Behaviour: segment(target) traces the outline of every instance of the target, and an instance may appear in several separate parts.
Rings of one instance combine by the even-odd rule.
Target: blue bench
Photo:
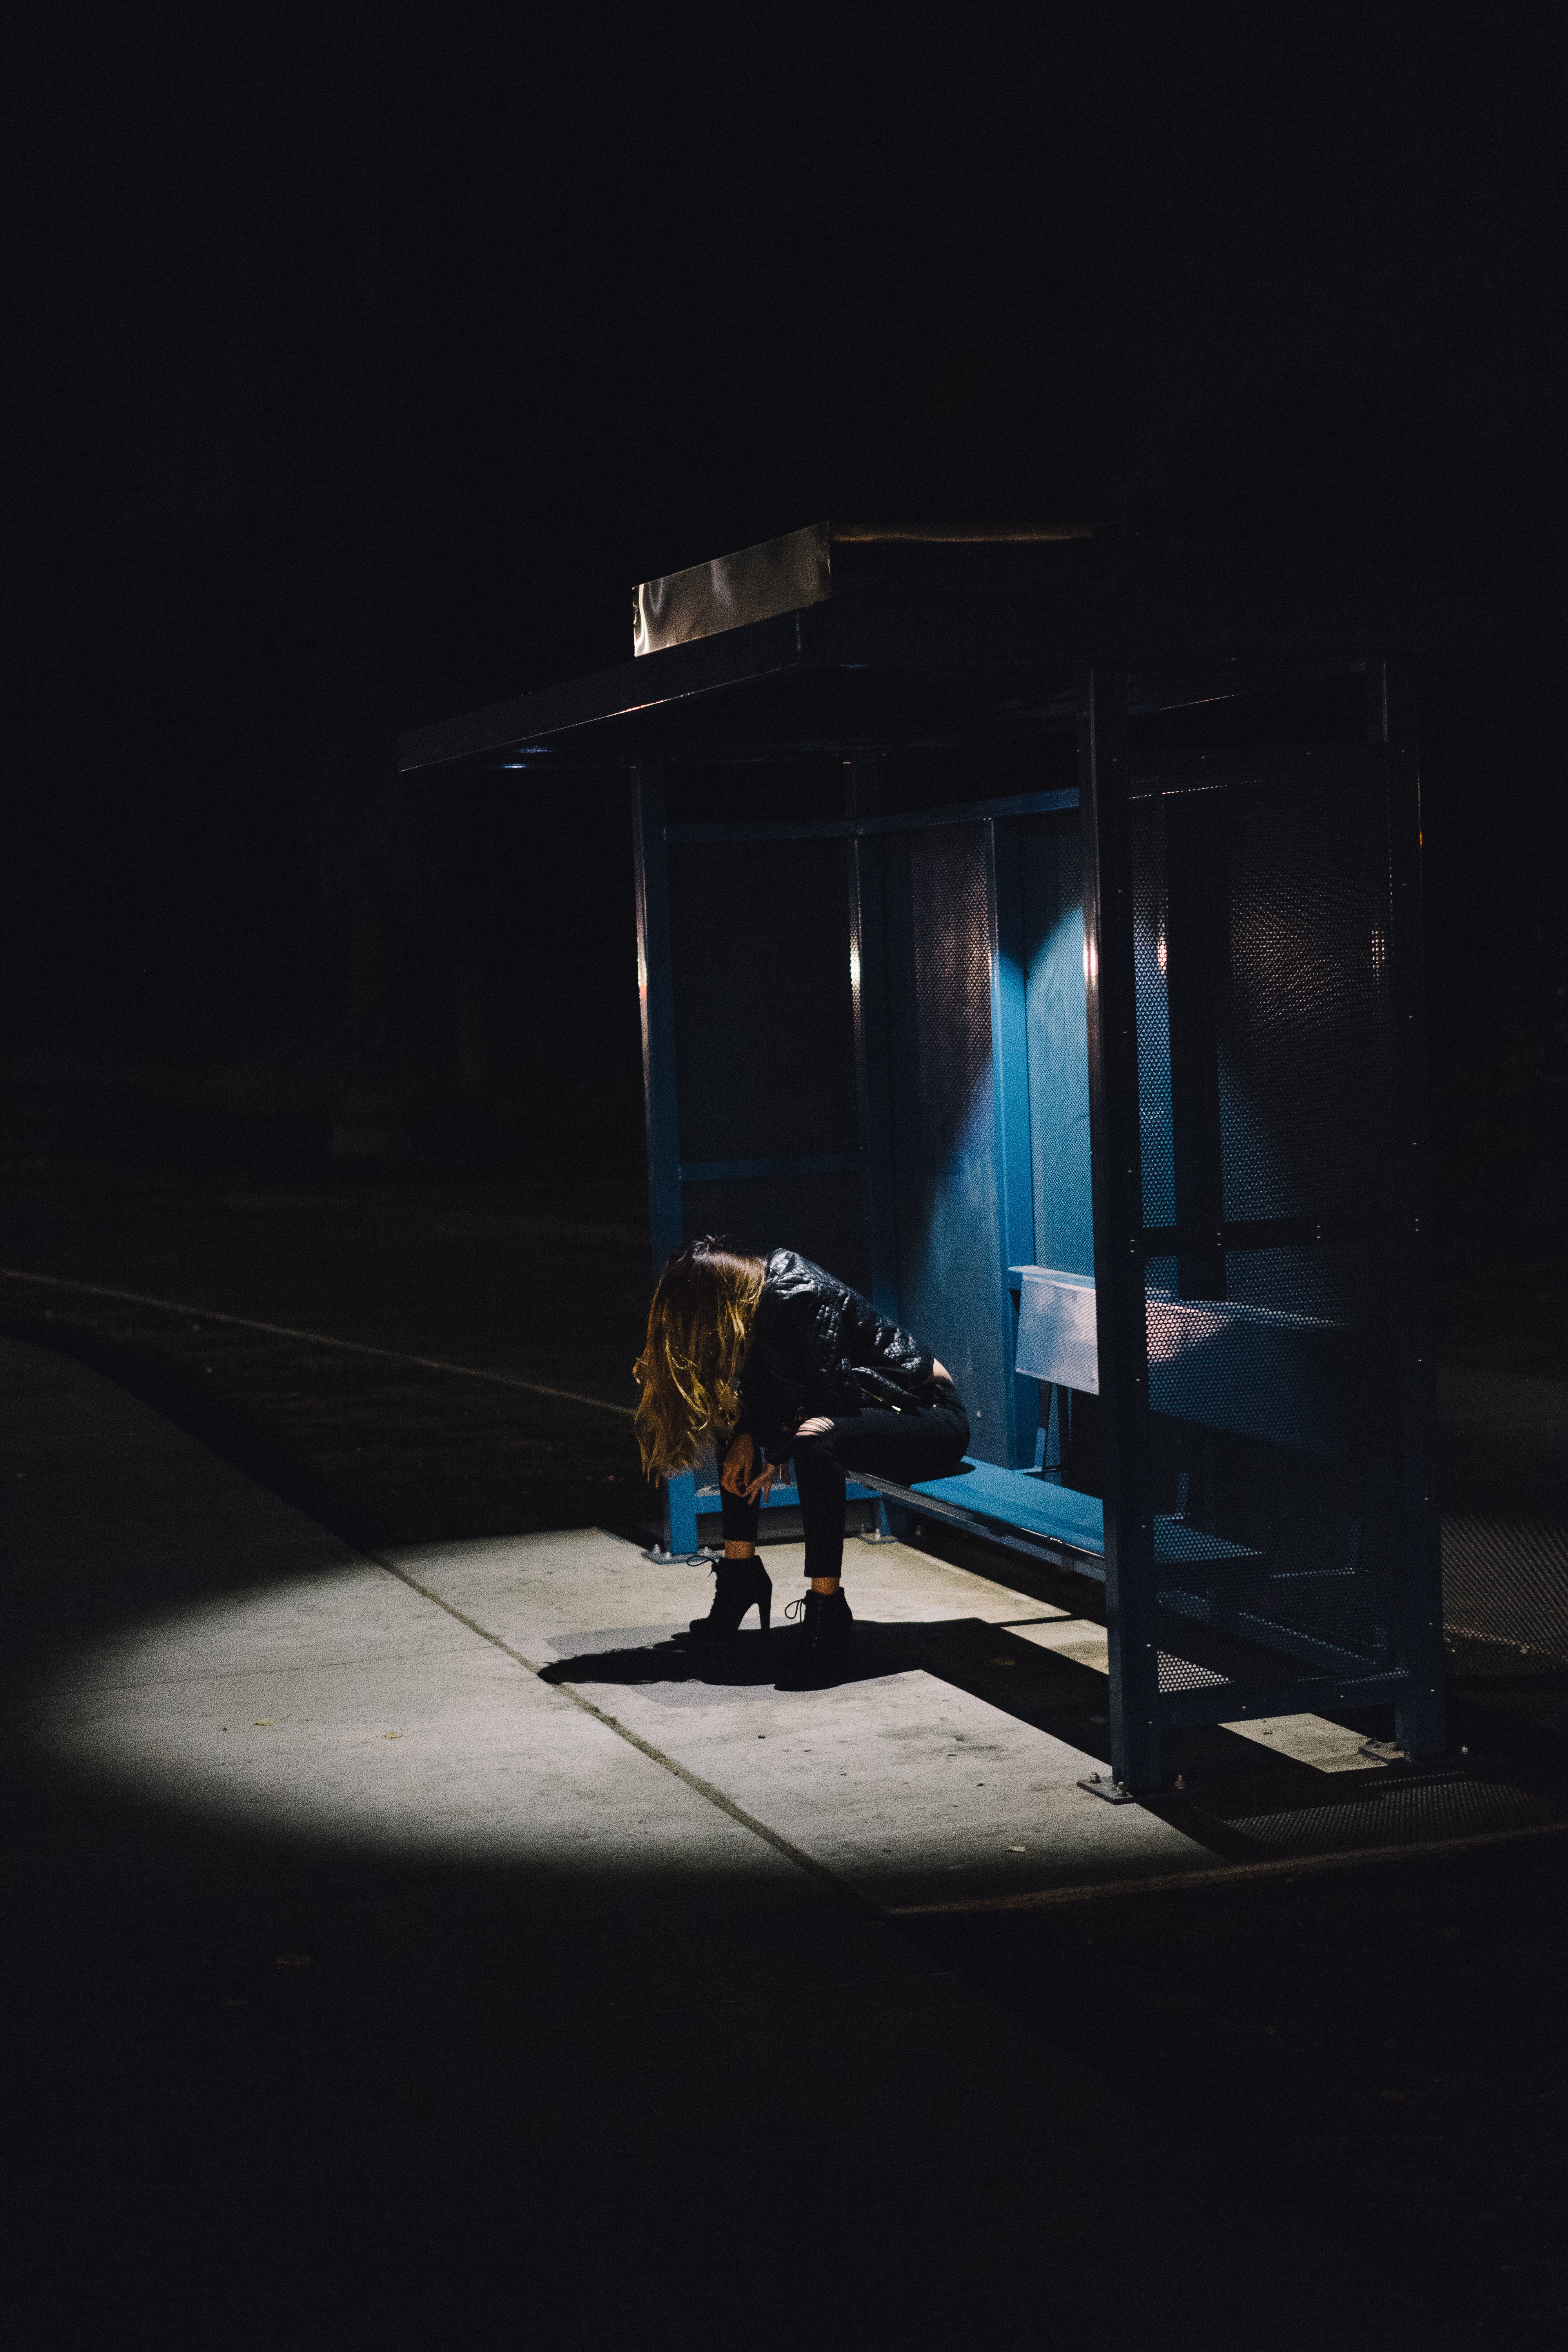
[[[1151,1399],[1162,1408],[1243,1428],[1265,1424],[1273,1434],[1282,1397],[1299,1429],[1307,1426],[1321,1450],[1336,1451],[1334,1439],[1313,1411],[1317,1359],[1331,1328],[1226,1306],[1193,1307],[1160,1299],[1164,1345],[1151,1370]],[[1032,1473],[967,1457],[959,1474],[908,1486],[861,1473],[862,1483],[906,1509],[980,1534],[1002,1547],[1104,1579],[1104,1530],[1101,1501]],[[1092,1394],[1100,1389],[1093,1277],[1043,1267],[1020,1266],[1010,1269],[1019,1305],[1014,1369],[1021,1375]],[[1154,1519],[1155,1561],[1181,1567],[1258,1559],[1254,1550],[1191,1528],[1173,1515]],[[1192,1376],[1201,1361],[1208,1387]]]
[[[1029,1556],[1051,1555],[1061,1565],[1070,1563],[1103,1579],[1103,1507],[1099,1499],[1050,1483],[1029,1472],[1006,1469],[967,1457],[960,1473],[908,1486],[860,1472],[862,1484],[907,1509],[981,1535]]]
[[[961,1527],[1028,1556],[1046,1556],[1104,1580],[1103,1506],[1098,1498],[1050,1483],[1037,1473],[1008,1469],[966,1457],[962,1471],[946,1477],[906,1486],[860,1472],[863,1484],[913,1512]],[[1261,1556],[1247,1548],[1191,1528],[1173,1515],[1154,1518],[1154,1556],[1159,1562],[1184,1565],[1256,1559]]]

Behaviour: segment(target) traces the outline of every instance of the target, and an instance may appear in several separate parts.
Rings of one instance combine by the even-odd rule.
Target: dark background
[[[420,1152],[524,1149],[524,1099],[637,1101],[628,824],[621,791],[594,782],[399,784],[391,754],[398,730],[625,656],[631,583],[817,518],[995,521],[1094,515],[1133,528],[1326,544],[1457,585],[1505,606],[1516,652],[1433,668],[1425,682],[1431,1009],[1446,1268],[1561,1261],[1558,1169],[1568,1047],[1556,845],[1565,552],[1563,12],[1529,5],[1015,9],[927,18],[889,5],[629,12],[441,10],[405,3],[367,10],[37,12],[16,57],[14,548],[0,1022],[14,1098],[39,1088],[162,1108],[323,1162],[348,1105]]]
[[[1501,608],[1511,650],[1424,676],[1427,925],[1445,1376],[1443,1507],[1538,1538],[1560,1626],[1568,1277],[1561,1202],[1568,1085],[1558,804],[1565,694],[1564,11],[1561,5],[1121,6],[682,8],[149,5],[32,9],[6,53],[11,208],[0,960],[0,1318],[29,1384],[80,1356],[359,1547],[658,1524],[625,1418],[647,1300],[627,805],[608,782],[399,784],[398,732],[625,656],[632,583],[812,520],[1104,520],[1131,529],[1294,541],[1427,576]],[[38,2247],[50,2347],[70,2294],[102,2297],[96,2342],[145,2310],[179,2343],[182,2297],[245,2344],[463,2337],[468,2294],[582,2316],[617,2289],[636,2326],[730,2275],[763,2280],[744,2340],[800,2291],[823,2341],[822,2247],[866,2279],[919,2277],[923,2211],[856,2165],[824,2228],[819,2143],[771,2111],[733,2137],[734,2087],[802,2016],[773,1988],[823,1985],[853,2037],[861,1998],[832,1951],[722,1925],[700,1885],[562,1894],[247,1842],[29,1775],[15,1814],[17,2244]],[[921,1946],[1332,2232],[1476,2346],[1562,2329],[1563,1875],[1558,1842],[928,1927]],[[75,1647],[91,1622],[168,1607],[169,1582],[127,1580],[119,1486],[57,1421],[28,1462],[12,1603]],[[1450,1740],[1562,1784],[1568,1678],[1555,1646],[1450,1641]],[[987,2081],[912,2158],[941,2210],[1006,2212],[965,2150],[996,2132]],[[963,2323],[1040,2283],[1026,2238],[964,2280]],[[251,1559],[205,1538],[167,1570],[226,1592]],[[1152,2242],[1137,2199],[1113,2223],[1135,2277]]]

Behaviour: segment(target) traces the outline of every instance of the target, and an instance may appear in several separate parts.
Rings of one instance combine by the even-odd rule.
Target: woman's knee
[[[835,1449],[835,1433],[831,1432],[796,1438],[794,1446],[794,1464],[797,1486],[816,1483],[825,1479],[830,1482],[845,1475]]]

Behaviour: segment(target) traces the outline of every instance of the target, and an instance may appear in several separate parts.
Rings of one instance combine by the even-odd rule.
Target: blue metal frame
[[[1127,695],[1125,675],[1090,667],[1079,684],[1080,791],[1085,814],[1085,924],[1089,946],[1087,988],[1097,1324],[1105,1514],[1105,1546],[1112,1763],[1116,1780],[1132,1790],[1159,1785],[1160,1735],[1152,1514],[1145,1493],[1148,1384],[1131,835],[1128,805]]]

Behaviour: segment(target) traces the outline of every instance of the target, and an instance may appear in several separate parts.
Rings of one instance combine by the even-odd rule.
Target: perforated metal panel
[[[1433,1843],[1449,1838],[1504,1833],[1563,1819],[1563,1805],[1553,1791],[1480,1775],[1407,1781],[1394,1780],[1374,1790],[1312,1805],[1232,1817],[1228,1825],[1274,1853],[1301,1856]]]
[[[1010,1336],[1003,1311],[991,1024],[992,990],[990,883],[984,828],[956,824],[894,838],[885,866],[893,1088],[900,1318],[948,1366],[970,1411],[973,1453],[999,1464],[1007,1460],[1005,1383],[1011,1375]]]
[[[1077,811],[1068,816],[1031,819],[1020,824],[1030,1126],[1036,1254],[1040,1264],[1092,1277],[1094,1264],[1083,913],[1083,848]]]
[[[1445,1513],[1442,1534],[1445,1619],[1456,1632],[1536,1654],[1568,1660],[1568,1516],[1535,1512],[1509,1514],[1494,1509]]]
[[[1285,790],[1252,785],[1149,803],[1134,811],[1135,956],[1145,1223],[1172,1232],[1171,1250],[1145,1261],[1150,1504],[1154,1515],[1160,1692],[1222,1696],[1315,1684],[1382,1683],[1401,1671],[1401,1600],[1389,1527],[1398,1482],[1400,1265],[1389,1223],[1402,1181],[1394,1137],[1387,810],[1372,786]]]
[[[1391,1163],[1390,913],[1386,808],[1379,792],[1321,784],[1306,793],[1255,788],[1225,795],[1230,891],[1230,989],[1219,1063],[1226,1215],[1237,1221],[1309,1214],[1329,1217],[1386,1210],[1398,1173]]]
[[[1157,800],[1134,808],[1132,819],[1134,913],[1133,945],[1137,991],[1139,1041],[1140,1136],[1145,1224],[1152,1226],[1170,1225],[1175,1219],[1172,1123],[1172,1081],[1167,974],[1168,960],[1165,861],[1162,803]]]

